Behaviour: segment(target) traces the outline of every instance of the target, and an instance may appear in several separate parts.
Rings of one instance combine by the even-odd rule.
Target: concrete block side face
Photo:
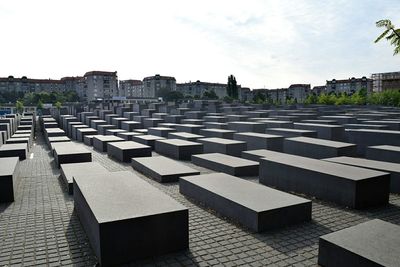
[[[319,159],[332,157],[336,157],[338,156],[338,152],[339,150],[337,148],[318,145],[316,145],[308,143],[303,143],[291,140],[286,139],[284,143],[284,152],[290,154]]]
[[[380,267],[381,265],[371,261],[365,258],[328,241],[320,237],[319,241],[318,260],[318,264],[324,267],[341,267],[345,266],[358,267]]]
[[[88,204],[79,188],[79,186],[74,179],[73,183],[74,199],[74,208],[77,214],[81,224],[84,229],[86,234],[88,237],[91,246],[93,250],[100,262],[102,257],[101,253],[101,249],[99,225],[93,213],[89,207]]]
[[[189,247],[189,233],[188,210],[178,211],[160,214],[125,220],[106,223],[100,225],[101,249],[101,266],[113,266],[135,260],[161,255],[186,249]]]
[[[5,176],[0,176],[0,203],[14,202],[14,184],[13,180],[15,180],[14,175],[3,175]]]
[[[92,156],[90,152],[87,153],[75,154],[56,155],[56,163],[58,168],[60,168],[60,164],[74,163],[87,162],[91,162],[92,160]]]
[[[356,208],[356,184],[352,181],[335,177],[333,176],[287,165],[262,159],[260,163],[260,169],[259,182],[264,185],[271,186],[283,191],[303,193],[327,201],[331,201],[341,205],[347,206],[352,208]]]
[[[179,189],[180,193],[186,196],[211,208],[216,211],[220,214],[228,217],[235,220],[254,231],[259,232],[258,219],[258,213],[250,209],[246,208],[241,205],[236,203],[193,184],[184,179],[179,179]]]
[[[385,175],[376,177],[377,178],[371,178],[367,180],[359,181],[356,186],[355,208],[361,209],[370,207],[377,206],[385,205],[389,203],[390,183],[390,173]]]
[[[272,210],[267,211],[260,213],[259,217],[258,226],[258,231],[263,231],[275,229],[297,224],[305,222],[310,221],[312,217],[312,205],[311,201],[302,204],[294,205],[278,209]]]

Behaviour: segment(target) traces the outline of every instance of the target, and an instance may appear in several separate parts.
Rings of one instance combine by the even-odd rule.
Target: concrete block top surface
[[[17,165],[19,161],[19,157],[3,157],[5,158],[0,158],[0,176],[12,175],[14,172]]]
[[[97,132],[97,130],[92,128],[80,128],[82,129],[78,129],[78,131],[83,132]]]
[[[220,153],[209,153],[205,154],[199,154],[191,156],[207,160],[216,162],[220,164],[227,165],[234,167],[239,167],[253,165],[259,165],[259,162],[249,160],[237,157],[224,154]]]
[[[368,148],[383,150],[386,150],[396,152],[400,152],[400,146],[383,145],[378,145],[376,146],[369,146]]]
[[[60,164],[60,167],[65,175],[67,180],[72,182],[73,178],[77,175],[84,175],[96,173],[108,173],[108,170],[105,168],[100,164],[96,162],[85,162],[81,163],[78,163]]]
[[[63,130],[59,128],[47,128],[45,129],[46,133],[50,134],[48,133],[64,133],[64,130]]]
[[[355,144],[348,143],[336,141],[327,140],[323,139],[307,137],[292,137],[290,138],[286,138],[286,140],[304,143],[316,145],[326,146],[338,148],[353,146],[355,146]]]
[[[266,130],[275,131],[280,131],[292,133],[315,133],[315,131],[311,130],[294,129],[288,128],[269,128]]]
[[[180,173],[193,173],[198,172],[198,171],[183,164],[179,162],[163,156],[157,156],[153,157],[145,157],[135,158],[131,160],[135,161],[157,173],[162,176],[172,175]]]
[[[344,178],[349,180],[358,181],[374,177],[386,175],[389,173],[357,167],[346,165],[310,158],[278,152],[268,151],[268,155],[265,157],[260,159],[261,164],[265,160],[266,160],[288,165],[299,168],[306,169],[312,171]]]
[[[235,133],[234,136],[243,136],[254,137],[270,139],[273,138],[283,138],[283,137],[279,135],[267,134],[251,132],[243,132],[239,133]]]
[[[321,127],[330,128],[344,128],[343,126],[339,125],[326,124],[310,123],[294,123],[294,125],[303,126]]]
[[[82,145],[70,142],[59,142],[61,143],[56,143],[52,145],[57,155],[67,154],[84,153],[89,153],[91,152]]]
[[[128,171],[120,171],[108,173],[92,175],[78,175],[74,177],[74,181],[84,197],[94,215],[99,223],[103,223],[136,218],[178,211],[188,210],[184,206],[147,182]]]
[[[186,146],[201,145],[201,143],[194,142],[181,139],[161,139],[156,141],[158,142],[171,145],[178,146]]]
[[[226,145],[239,144],[244,144],[247,142],[241,141],[228,139],[215,137],[211,137],[209,138],[202,138],[197,140],[200,142],[206,142],[222,144]]]
[[[169,136],[173,137],[178,136],[184,138],[204,138],[204,136],[190,133],[184,132],[172,132],[174,133],[169,133]]]
[[[210,128],[208,129],[201,129],[201,132],[207,132],[222,133],[236,133],[236,131],[232,130],[222,129]]]
[[[16,150],[20,150],[23,149],[27,150],[28,146],[27,143],[17,143],[15,144],[4,144],[1,146],[0,147],[0,151]]]
[[[332,162],[350,165],[359,166],[368,168],[372,169],[383,170],[392,172],[396,172],[400,173],[400,165],[399,163],[395,163],[382,161],[372,160],[368,159],[351,157],[342,156],[340,157],[327,158],[323,160]]]
[[[106,142],[119,141],[124,141],[124,139],[123,138],[112,135],[97,135],[92,138],[95,139],[96,139],[102,142]]]
[[[242,121],[235,121],[233,122],[228,122],[228,125],[264,125],[264,123],[258,122]]]
[[[255,183],[223,173],[212,173],[209,174],[181,177],[181,179],[206,189],[223,197],[255,211],[260,212],[267,210],[279,209],[279,208],[311,202],[312,201],[287,193],[256,183]]]
[[[127,149],[138,149],[147,148],[151,149],[151,147],[146,145],[141,144],[133,141],[123,141],[119,142],[112,142],[107,145],[109,146],[113,146],[122,150]]]
[[[138,135],[133,137],[136,138],[137,138],[149,141],[154,140],[161,140],[165,139],[165,138],[158,136],[146,134],[142,134],[144,135]]]
[[[400,136],[400,131],[392,130],[388,130],[372,129],[347,129],[348,132],[360,132],[371,133],[375,133],[380,134],[378,133],[391,134],[395,134]]]
[[[354,254],[359,255],[381,266],[400,266],[400,226],[393,224],[378,219],[374,219],[369,221],[338,231],[322,236],[320,238],[347,250]]]

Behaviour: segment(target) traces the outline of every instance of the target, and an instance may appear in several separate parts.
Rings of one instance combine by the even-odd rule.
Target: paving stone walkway
[[[313,199],[312,222],[278,230],[261,233],[254,233],[183,197],[179,192],[178,183],[160,184],[134,171],[130,165],[117,162],[109,158],[106,153],[100,153],[88,147],[92,151],[93,161],[98,162],[111,171],[130,170],[189,208],[190,248],[186,251],[132,263],[128,266],[308,266],[317,266],[318,237],[374,218],[378,218],[400,225],[400,195],[391,194],[389,206],[363,211],[356,211]],[[28,159],[20,163],[20,181],[15,202],[8,204],[0,204],[0,266],[94,266],[98,263],[74,210],[73,198],[66,193],[66,189],[59,177],[59,173],[40,132],[31,150]],[[202,174],[210,171],[185,162],[193,168],[200,170]],[[257,183],[259,179],[247,178]]]

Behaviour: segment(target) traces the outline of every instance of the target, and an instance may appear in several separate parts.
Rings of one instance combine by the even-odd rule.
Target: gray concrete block
[[[219,153],[207,153],[209,154],[192,155],[191,159],[193,164],[203,167],[219,172],[222,172],[230,175],[237,176],[257,176],[259,172],[259,163],[255,161],[252,161],[240,158]]]
[[[100,164],[96,162],[83,162],[81,163],[77,163],[61,164],[60,167],[60,175],[66,186],[68,194],[72,195],[73,193],[73,180],[75,176],[82,176],[98,174],[109,173],[109,171]]]
[[[184,177],[180,177],[179,187],[180,193],[213,209],[222,215],[231,218],[254,231],[260,232],[272,229],[279,228],[311,220],[311,201],[255,183],[222,173],[214,173],[204,175]]]
[[[200,135],[183,132],[171,132],[173,133],[169,133],[168,136],[169,139],[180,139],[188,141],[192,141],[196,142],[198,138],[204,138],[204,136]]]
[[[354,144],[347,143],[316,138],[304,137],[294,137],[292,138],[286,138],[284,141],[284,147],[283,152],[285,153],[307,157],[319,159],[330,157],[347,156],[357,156],[357,146]]]
[[[180,177],[200,174],[200,172],[185,165],[181,163],[163,156],[158,156],[154,157],[132,158],[132,167],[136,170],[153,179],[157,181],[162,183],[167,182],[174,182],[178,181]]]
[[[26,143],[22,143],[24,144],[4,144],[1,146],[0,147],[0,158],[7,157],[19,157],[20,160],[23,160],[27,158],[27,156],[28,148]]]
[[[234,140],[237,140],[246,142],[247,146],[246,147],[247,150],[262,149],[267,149],[277,151],[282,151],[283,147],[283,137],[278,135],[265,134],[261,133],[245,132],[241,132],[243,133],[235,133],[234,136]]]
[[[149,146],[141,144],[136,142],[130,141],[123,141],[119,142],[111,142],[107,143],[107,150],[108,156],[112,157],[119,160],[119,161],[131,163],[131,158],[140,157],[150,157],[152,154],[152,148]]]
[[[344,128],[345,127],[338,125],[320,124],[312,123],[294,123],[294,129],[312,130],[317,132],[317,137],[323,139],[331,140],[336,141],[344,141],[346,140]]]
[[[101,152],[107,152],[107,143],[112,142],[120,142],[125,141],[124,139],[113,135],[97,135],[93,137],[93,141],[92,139],[94,149]]]
[[[342,157],[325,158],[324,160],[337,163],[355,166],[390,173],[390,191],[394,193],[400,193],[400,164],[398,163],[387,162],[361,158],[358,158],[342,156]]]
[[[105,174],[87,175],[74,177],[74,203],[77,214],[101,266],[113,266],[143,258],[149,258],[176,251],[187,249],[189,244],[188,209],[167,195],[135,175],[131,172],[126,171]]]
[[[318,265],[329,267],[335,267],[350,266],[354,267],[375,266],[400,266],[400,226],[377,219],[375,219],[345,229],[321,236],[319,242]]]
[[[387,162],[400,163],[400,146],[384,145],[379,145],[377,146],[371,146],[367,147],[366,156],[366,158],[374,160],[385,161]]]
[[[197,141],[203,144],[203,149],[204,153],[220,153],[234,156],[238,156],[240,157],[242,151],[246,150],[246,142],[220,138],[212,137],[210,138],[206,138],[198,139]]]
[[[167,138],[169,133],[175,132],[176,130],[172,128],[162,127],[152,127],[148,128],[148,134],[162,137]]]
[[[160,154],[162,154],[175,159],[184,160],[189,160],[193,154],[199,154],[203,153],[203,145],[200,143],[178,139],[167,139],[163,140],[155,140],[155,151]]]
[[[19,163],[19,157],[1,157],[0,160],[0,203],[13,202],[16,194],[17,194],[18,178],[18,170],[17,170]]]
[[[298,156],[275,152],[269,152],[270,156],[260,159],[260,169],[259,182],[268,186],[273,186],[281,190],[306,194],[312,196],[352,208],[361,209],[375,206],[386,205],[389,199],[390,183],[390,174],[383,172],[330,162]]]
[[[215,129],[209,128],[211,129],[202,129],[200,130],[200,134],[206,137],[215,137],[229,139],[233,139],[233,136],[236,131],[223,129]]]
[[[86,149],[83,145],[77,144],[70,142],[63,142],[55,144],[54,145],[54,156],[56,165],[59,169],[60,165],[61,164],[72,163],[87,162],[91,162],[92,160],[92,155],[90,151]]]
[[[135,136],[132,136],[132,141],[136,142],[152,147],[153,151],[155,148],[155,141],[158,140],[164,140],[165,138],[157,136],[145,134],[141,135]]]
[[[264,123],[256,122],[241,121],[239,122],[229,122],[228,124],[228,128],[229,130],[233,130],[239,132],[251,132],[264,133],[266,128],[266,126]]]

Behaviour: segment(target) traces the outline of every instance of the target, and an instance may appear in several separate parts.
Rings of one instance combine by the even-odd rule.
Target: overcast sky
[[[203,81],[226,83],[228,75],[234,74],[239,84],[253,88],[272,88],[287,87],[293,83],[310,83],[314,86],[325,84],[325,80],[367,76],[376,72],[400,71],[400,55],[392,57],[393,47],[386,42],[374,44],[374,40],[383,30],[375,27],[376,20],[387,18],[400,28],[400,0],[321,1],[317,0],[236,1],[212,0],[191,1],[187,0],[106,1],[2,0],[0,6],[1,43],[0,48],[0,77],[11,75],[15,77],[44,78],[58,79],[65,76],[78,76],[92,70],[118,71],[119,79],[139,79],[156,74],[175,76],[178,82]]]

